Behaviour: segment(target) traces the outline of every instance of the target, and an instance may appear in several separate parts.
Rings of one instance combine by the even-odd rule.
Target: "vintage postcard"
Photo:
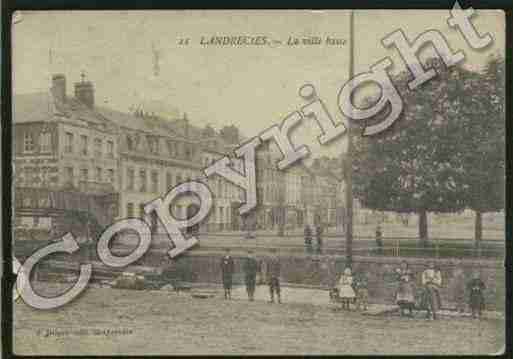
[[[505,349],[505,12],[467,8],[458,4],[447,10],[272,10],[19,11],[12,18],[12,152],[13,266],[17,277],[13,294],[13,353],[20,355],[250,355],[497,354]]]

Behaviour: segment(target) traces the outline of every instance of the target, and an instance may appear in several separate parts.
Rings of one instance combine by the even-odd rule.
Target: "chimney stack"
[[[91,81],[84,81],[85,76],[82,72],[82,78],[81,82],[75,83],[75,98],[90,108],[94,108],[94,87]]]
[[[64,103],[66,99],[66,79],[64,74],[54,74],[52,77],[52,84],[51,91],[53,95],[59,102]]]

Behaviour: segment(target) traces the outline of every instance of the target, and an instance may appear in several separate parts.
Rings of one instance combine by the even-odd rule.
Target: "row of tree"
[[[402,95],[404,106],[402,114],[392,127],[377,136],[362,137],[354,133],[353,172],[354,193],[364,206],[375,210],[414,213],[419,216],[419,238],[425,242],[428,238],[427,212],[439,213],[458,212],[468,208],[475,211],[475,238],[477,245],[482,237],[482,213],[499,211],[504,208],[505,188],[505,82],[504,59],[493,55],[482,71],[471,71],[458,66],[447,69],[438,58],[429,59],[426,64],[437,69],[438,75],[415,90],[407,90],[407,82],[412,80],[410,73],[402,72],[393,79]],[[381,120],[386,113],[369,119],[369,123]],[[376,98],[365,98],[366,105],[373,103]],[[356,132],[362,130],[354,126]]]

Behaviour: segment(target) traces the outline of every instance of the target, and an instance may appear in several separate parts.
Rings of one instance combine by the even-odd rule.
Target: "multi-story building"
[[[88,193],[115,193],[118,189],[118,162],[117,137],[115,126],[94,109],[94,89],[92,83],[83,80],[74,84],[74,98],[66,95],[66,78],[59,74],[52,77],[52,85],[49,93],[38,93],[15,96],[13,103],[14,141],[14,178],[16,187],[39,187],[53,189],[73,189]],[[51,227],[51,219],[43,217],[31,217],[27,218],[17,217],[17,221],[32,227],[44,226]]]
[[[202,225],[201,230],[210,231],[256,227],[270,229],[283,226],[289,228],[312,224],[320,217],[329,224],[336,222],[337,203],[341,203],[341,181],[329,171],[311,170],[301,163],[293,165],[283,172],[275,166],[282,156],[274,141],[265,142],[257,148],[256,165],[258,204],[256,210],[242,219],[237,210],[244,200],[244,191],[220,176],[204,177],[203,170],[215,161],[226,155],[234,159],[234,168],[243,174],[243,161],[233,157],[233,151],[242,140],[235,126],[226,126],[218,132],[209,126],[202,128],[192,125],[187,118],[169,119],[139,109],[133,113],[124,113],[95,104],[95,91],[92,82],[82,79],[74,84],[74,96],[68,96],[64,74],[53,75],[50,92],[14,96],[14,152],[15,186],[20,187],[41,187],[59,190],[70,189],[84,193],[117,193],[117,204],[114,213],[117,219],[144,216],[143,205],[163,195],[176,185],[192,179],[206,181],[214,197],[214,203],[209,216]],[[177,218],[186,218],[190,205],[198,204],[196,196],[184,196],[176,200],[171,210]],[[30,226],[51,226],[50,219],[40,218],[30,223],[30,218],[21,218]],[[164,231],[154,215],[151,221],[156,232]]]

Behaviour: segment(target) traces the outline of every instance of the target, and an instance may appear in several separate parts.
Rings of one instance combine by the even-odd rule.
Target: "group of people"
[[[442,285],[442,278],[440,270],[435,268],[435,264],[431,262],[426,270],[423,271],[421,277],[422,289],[420,292],[420,299],[416,296],[415,279],[414,273],[409,267],[407,262],[403,261],[400,267],[396,271],[399,282],[398,289],[396,295],[396,302],[399,306],[401,315],[403,315],[407,309],[412,316],[412,310],[417,306],[427,311],[427,317],[436,319],[436,312],[437,308],[441,308],[440,289]],[[462,270],[458,268],[455,272],[455,279],[456,285],[454,289],[455,294],[454,299],[457,309],[460,313],[464,311],[465,305],[465,299],[468,299],[468,304],[471,310],[473,318],[481,317],[484,306],[484,295],[485,285],[478,271],[475,271],[471,280],[465,284],[465,280]],[[467,293],[467,298],[465,298],[465,290]]]
[[[395,302],[399,307],[401,316],[408,314],[413,317],[413,309],[426,310],[428,319],[437,319],[436,312],[441,306],[440,289],[442,285],[442,274],[435,266],[434,262],[429,263],[428,268],[423,271],[421,277],[421,289],[418,293],[415,284],[415,276],[407,262],[403,261],[400,266],[394,271],[398,285],[395,295]],[[342,305],[342,309],[350,310],[350,303],[354,302],[358,310],[362,309],[366,310],[368,305],[368,280],[365,273],[361,272],[353,276],[350,267],[346,267],[339,279],[336,288],[330,294],[331,298],[337,297]],[[484,306],[484,295],[485,285],[478,271],[474,272],[472,279],[465,284],[462,269],[457,269],[455,275],[456,285],[454,298],[459,312],[463,312],[466,298],[474,318],[481,317]],[[467,298],[464,297],[467,291]]]
[[[276,254],[276,249],[271,249],[271,255],[265,263],[266,265],[266,277],[270,295],[270,302],[274,303],[276,295],[277,303],[281,303],[280,277],[281,265],[279,259]],[[254,256],[252,251],[249,251],[243,263],[242,267],[244,274],[244,278],[247,294],[250,301],[254,301],[254,295],[257,282],[257,275],[261,272],[261,268],[260,264]],[[225,254],[221,259],[221,269],[224,292],[225,299],[231,299],[232,281],[235,269],[234,262],[229,249],[225,249]]]
[[[435,267],[435,263],[431,262],[421,275],[421,289],[417,291],[415,275],[405,260],[394,272],[398,284],[394,302],[399,306],[401,316],[408,314],[413,317],[413,309],[427,310],[427,318],[437,319],[436,312],[441,306],[440,289],[442,285],[442,276],[440,270]],[[368,279],[364,271],[360,271],[353,275],[351,268],[347,266],[330,292],[330,298],[341,303],[344,310],[350,310],[350,303],[355,303],[357,310],[368,310]],[[463,271],[457,269],[455,273],[456,286],[455,291],[455,301],[460,312],[464,311],[465,302],[467,298],[473,317],[481,317],[484,306],[484,295],[485,285],[477,271],[469,282],[464,283]],[[264,263],[266,267],[266,278],[270,296],[270,302],[274,304],[275,298],[281,303],[280,277],[281,267],[280,261],[276,254],[276,249],[272,249],[271,254]],[[257,276],[261,271],[261,264],[249,250],[247,255],[242,264],[242,268],[248,299],[253,302],[257,281]],[[225,299],[231,299],[232,281],[235,270],[234,260],[230,254],[230,250],[226,248],[226,253],[221,259],[221,268]],[[469,293],[466,299],[465,292]]]

